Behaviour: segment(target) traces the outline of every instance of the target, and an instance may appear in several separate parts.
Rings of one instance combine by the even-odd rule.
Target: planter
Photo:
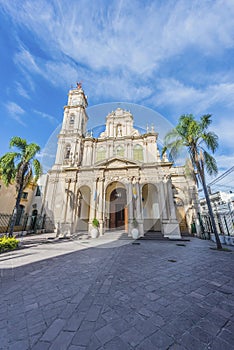
[[[220,242],[221,244],[225,244],[226,243],[225,240],[225,236],[223,235],[219,235]],[[216,242],[215,235],[213,234],[211,234],[211,240],[214,242]]]
[[[139,238],[139,232],[137,228],[133,228],[131,234],[132,232],[132,238],[135,239]]]
[[[234,246],[234,236],[229,236],[230,238],[230,245]]]
[[[219,237],[221,244],[225,244],[226,243],[225,240],[225,236],[223,235],[219,235]]]
[[[212,241],[215,242],[216,242],[215,235],[213,234],[210,235]]]
[[[231,237],[232,236],[224,236],[225,238],[225,242],[227,245],[231,245],[232,242]]]
[[[97,238],[98,237],[98,233],[99,233],[98,229],[93,227],[91,230],[91,238]]]

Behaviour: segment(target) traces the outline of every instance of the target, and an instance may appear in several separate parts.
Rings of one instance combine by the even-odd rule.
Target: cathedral
[[[107,231],[122,230],[127,236],[131,236],[133,228],[137,226],[140,236],[144,236],[147,231],[160,231],[164,237],[175,239],[180,238],[182,232],[190,232],[191,226],[195,219],[197,196],[197,188],[192,179],[186,176],[184,167],[180,166],[176,167],[168,160],[166,154],[161,158],[157,143],[158,134],[153,128],[141,134],[134,126],[134,116],[129,111],[119,108],[109,113],[106,117],[105,130],[95,137],[87,129],[88,116],[86,110],[88,103],[81,85],[77,84],[76,88],[69,91],[67,104],[64,108],[64,116],[61,130],[58,136],[58,143],[55,163],[48,173],[48,182],[44,200],[46,213],[53,221],[58,231],[65,234],[71,234],[84,231],[91,233],[94,218],[99,221],[99,234],[104,236]]]

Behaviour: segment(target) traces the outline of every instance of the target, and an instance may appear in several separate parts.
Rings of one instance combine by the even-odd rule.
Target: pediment
[[[116,157],[114,158],[113,158],[97,163],[98,167],[103,166],[107,168],[123,168],[131,166],[137,166],[138,164],[136,162],[121,158],[117,157]]]

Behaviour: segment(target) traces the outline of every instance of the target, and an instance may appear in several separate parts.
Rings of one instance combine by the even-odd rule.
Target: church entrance
[[[107,190],[107,194],[106,203],[108,211],[107,227],[110,229],[116,229],[125,230],[127,233],[128,217],[127,200],[126,191],[125,187],[120,183],[116,182],[111,184]]]

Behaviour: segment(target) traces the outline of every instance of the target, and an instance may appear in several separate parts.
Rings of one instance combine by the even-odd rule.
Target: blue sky
[[[99,104],[117,101],[139,104],[152,109],[164,116],[173,126],[181,114],[192,113],[197,116],[210,112],[213,116],[212,129],[219,135],[220,145],[216,158],[221,171],[230,168],[234,163],[234,133],[233,129],[234,109],[234,4],[233,0],[218,1],[212,0],[189,1],[185,0],[151,1],[108,1],[92,0],[48,1],[44,0],[30,1],[0,0],[0,113],[1,119],[0,142],[0,156],[8,150],[9,139],[16,135],[38,143],[43,148],[52,133],[61,122],[69,88],[78,81],[82,81],[84,90],[88,97],[90,107]],[[103,123],[105,119],[104,115],[89,123]]]

